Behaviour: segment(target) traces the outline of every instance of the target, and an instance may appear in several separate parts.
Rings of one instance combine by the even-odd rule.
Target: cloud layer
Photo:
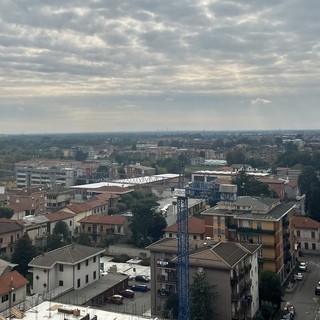
[[[312,128],[317,130],[320,112],[316,105],[319,99],[319,74],[320,22],[318,16],[320,2],[315,0],[305,1],[292,0],[280,1],[249,0],[245,1],[205,0],[142,0],[132,1],[90,0],[86,1],[3,0],[0,4],[0,97],[0,133],[108,131],[174,130],[207,130]],[[252,108],[263,104],[264,108]]]

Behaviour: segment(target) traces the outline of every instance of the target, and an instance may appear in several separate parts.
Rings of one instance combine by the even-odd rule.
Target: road
[[[304,277],[302,281],[297,281],[297,285],[294,291],[290,293],[285,293],[284,298],[285,301],[288,301],[295,306],[296,313],[295,320],[320,320],[320,315],[319,311],[320,305],[320,296],[315,296],[314,291],[317,282],[320,281],[320,256],[312,255],[302,257],[300,260],[308,262],[307,271],[303,273]]]

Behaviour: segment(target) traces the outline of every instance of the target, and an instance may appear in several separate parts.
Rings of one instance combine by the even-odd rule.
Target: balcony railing
[[[160,274],[157,275],[157,279],[159,282],[166,283],[171,282],[176,283],[177,281],[177,276],[172,275],[168,276]]]
[[[236,229],[238,233],[251,234],[271,234],[271,235],[275,234],[275,230],[256,229],[247,227],[239,227]]]

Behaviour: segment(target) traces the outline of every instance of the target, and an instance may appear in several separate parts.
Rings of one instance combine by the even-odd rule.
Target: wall
[[[123,244],[119,245],[108,245],[110,246],[106,248],[105,251],[107,255],[116,256],[122,254],[126,254],[130,256],[131,257],[143,257],[141,256],[148,258],[150,257],[150,252],[151,251],[140,248],[137,248],[131,245],[128,245]]]

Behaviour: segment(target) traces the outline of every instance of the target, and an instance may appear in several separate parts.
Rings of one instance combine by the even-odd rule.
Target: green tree
[[[90,246],[91,243],[90,238],[88,234],[83,232],[80,232],[79,237],[77,239],[77,243],[83,245]]]
[[[154,195],[150,195],[150,196],[135,203],[132,208],[132,213],[133,215],[130,222],[130,226],[132,233],[133,241],[136,246],[140,247],[144,247],[155,241],[159,240],[163,234],[163,229],[167,226],[165,218],[159,213],[155,210],[158,206],[157,200]]]
[[[2,218],[11,219],[14,213],[14,210],[10,208],[0,207],[0,219]]]
[[[308,194],[306,193],[315,187],[318,187],[320,184],[319,180],[317,176],[317,172],[313,166],[304,166],[302,170],[300,175],[298,177],[298,185],[300,193],[301,194]]]
[[[227,153],[226,158],[226,162],[227,160],[228,165],[239,164],[244,164],[245,162],[245,156],[242,152],[238,150],[234,150]]]
[[[190,307],[191,319],[196,319],[196,318],[205,320],[209,320],[213,319],[214,311],[212,308],[213,301],[217,294],[212,290],[214,290],[214,286],[208,284],[206,280],[204,272],[197,272],[193,278],[193,282],[190,289],[190,297],[191,305]]]
[[[312,188],[308,190],[306,194],[305,205],[305,209],[308,215],[309,216],[313,219],[319,222],[320,222],[320,186],[313,186]]]
[[[166,300],[163,311],[162,317],[166,319],[178,319],[179,309],[179,301],[178,294],[176,293],[171,295],[166,299]]]
[[[16,243],[14,248],[14,252],[11,259],[11,262],[19,265],[15,269],[25,277],[28,271],[28,265],[32,259],[36,256],[36,250],[35,246],[32,245],[32,241],[28,235],[26,232]]]
[[[70,243],[71,241],[70,231],[68,226],[66,222],[64,221],[58,221],[55,226],[52,233],[55,235],[60,236],[63,241],[68,242]]]
[[[259,291],[260,305],[264,303],[265,304],[270,305],[274,307],[279,308],[281,304],[283,292],[282,291],[281,283],[280,278],[275,272],[267,270],[262,270],[259,275]]]

